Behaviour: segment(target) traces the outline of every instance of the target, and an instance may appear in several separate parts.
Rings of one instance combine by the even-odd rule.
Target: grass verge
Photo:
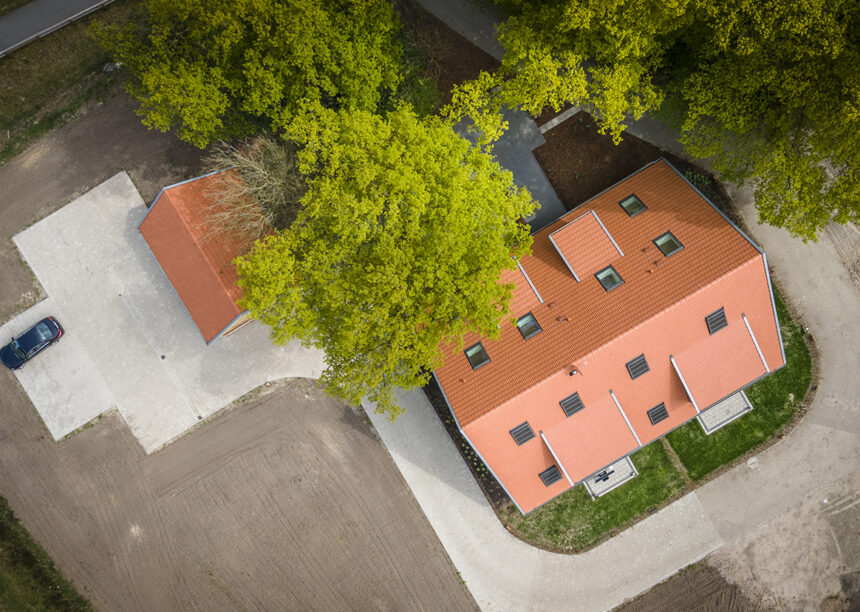
[[[96,42],[87,33],[88,26],[96,20],[111,23],[124,23],[131,19],[140,3],[139,0],[118,0],[107,7],[27,45],[0,59],[0,163],[10,159],[30,141],[67,122],[87,103],[103,99],[122,90],[117,86],[115,73],[103,73],[102,68],[109,58]]]
[[[683,474],[676,468],[663,445],[659,441],[644,447],[631,457],[640,475],[620,487],[593,501],[583,486],[574,487],[541,507],[524,516],[511,504],[501,512],[501,518],[508,528],[523,539],[542,548],[564,552],[578,552],[591,547],[600,541],[623,529],[636,518],[658,507],[684,489],[685,481]]]
[[[786,366],[745,390],[754,410],[707,437],[697,422],[692,421],[670,433],[667,438],[693,481],[699,481],[719,468],[730,463],[781,432],[797,413],[805,399],[811,380],[812,358],[802,329],[793,319],[779,293],[775,290],[775,298],[786,355]]]
[[[8,506],[7,501],[0,496],[0,610],[54,610],[89,611],[93,609],[90,603],[77,592],[74,586],[59,573],[49,556],[36,544]]]

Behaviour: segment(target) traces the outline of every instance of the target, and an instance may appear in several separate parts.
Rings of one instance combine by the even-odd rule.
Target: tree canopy
[[[499,284],[501,270],[515,267],[514,257],[527,253],[531,240],[528,226],[519,221],[535,208],[529,192],[514,185],[511,174],[501,169],[493,158],[458,135],[437,117],[421,119],[404,106],[383,117],[361,110],[322,111],[322,116],[302,116],[289,125],[288,136],[300,145],[299,168],[308,175],[308,189],[297,218],[288,229],[258,242],[250,254],[236,261],[245,302],[253,317],[269,325],[276,343],[295,338],[325,351],[328,365],[321,378],[332,394],[355,404],[366,395],[393,418],[399,410],[391,394],[395,387],[413,387],[426,383],[430,370],[440,366],[440,343],[458,343],[468,329],[496,338],[500,319],[508,314],[511,286]]]
[[[748,0],[563,0],[497,0],[510,15],[499,30],[506,55],[497,73],[485,74],[457,89],[447,112],[454,118],[470,115],[487,140],[495,138],[504,127],[497,110],[503,105],[518,106],[534,113],[549,105],[557,110],[569,102],[591,110],[602,129],[618,142],[628,120],[665,105],[664,116],[671,115],[681,131],[681,142],[696,157],[714,157],[715,168],[732,181],[753,181],[760,219],[808,240],[829,220],[860,222],[860,5],[856,0],[775,0],[765,3]]]
[[[95,30],[96,36],[109,53],[131,73],[129,92],[142,103],[139,113],[147,126],[166,131],[175,126],[181,139],[202,148],[215,139],[228,139],[249,134],[261,128],[278,130],[287,125],[300,108],[311,105],[376,110],[398,88],[402,52],[399,19],[387,0],[147,0],[142,20],[123,29],[107,27]]]

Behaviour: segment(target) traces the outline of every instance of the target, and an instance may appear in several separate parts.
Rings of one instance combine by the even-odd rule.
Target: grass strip
[[[639,476],[593,501],[584,486],[577,486],[524,516],[511,504],[504,510],[503,521],[511,529],[529,542],[544,548],[566,552],[577,552],[587,549],[607,537],[619,531],[636,518],[656,508],[683,489],[685,485],[684,476],[675,466],[661,443],[657,441],[636,452],[631,458],[638,471]]]
[[[0,609],[21,611],[30,610],[52,610],[85,611],[93,610],[91,604],[78,593],[73,584],[62,576],[48,555],[31,537],[15,516],[5,499],[0,496]]]
[[[781,432],[792,419],[804,401],[811,382],[812,361],[803,330],[793,319],[779,293],[775,290],[775,298],[786,355],[786,366],[745,390],[753,407],[752,411],[708,436],[703,431],[698,422],[694,420],[670,433],[667,438],[693,481],[699,481],[721,467],[730,463]]]

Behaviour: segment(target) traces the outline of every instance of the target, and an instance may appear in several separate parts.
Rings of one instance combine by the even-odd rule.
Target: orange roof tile
[[[460,352],[445,346],[445,364],[436,373],[462,427],[602,346],[751,259],[760,257],[760,253],[692,188],[667,162],[660,160],[599,195],[534,235],[532,255],[522,259],[520,263],[545,301],[534,313],[544,331],[525,342],[517,331],[503,324],[501,337],[494,341],[482,340],[492,361],[474,372]],[[607,293],[593,276],[584,277],[577,283],[547,236],[568,224],[570,218],[581,216],[583,210],[595,211],[624,254],[612,262],[625,284]],[[666,258],[651,241],[670,229],[685,247],[679,252]],[[631,219],[617,202],[634,192],[649,208]],[[481,339],[471,334],[465,340],[466,346]],[[515,293],[532,290],[519,284]]]
[[[237,304],[243,295],[236,283],[237,276],[232,260],[247,251],[248,244],[235,238],[220,236],[216,238],[208,237],[210,231],[206,215],[208,208],[212,203],[211,191],[216,181],[234,177],[239,180],[236,170],[226,170],[227,176],[212,174],[167,187],[159,194],[140,226],[140,231],[207,343],[211,341],[243,311]]]
[[[591,210],[548,235],[549,238],[571,270],[581,282],[612,263],[622,255],[612,238],[605,229],[594,210]]]

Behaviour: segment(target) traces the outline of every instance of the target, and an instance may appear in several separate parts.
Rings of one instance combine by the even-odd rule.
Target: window
[[[647,208],[637,196],[633,194],[624,199],[619,202],[620,205],[630,217],[634,216],[645,210]]]
[[[535,437],[535,435],[527,421],[510,430],[509,432],[517,444],[517,445],[521,445]]]
[[[584,409],[584,405],[577,392],[560,401],[560,405],[568,418],[577,412]]]
[[[621,285],[624,281],[611,265],[594,274],[595,276],[607,292]]]
[[[486,351],[480,342],[471,346],[464,351],[471,365],[473,370],[477,369],[490,361],[490,359]]]
[[[540,473],[539,475],[544,484],[548,487],[560,480],[561,480],[562,476],[557,467],[554,465]]]
[[[524,339],[528,339],[533,336],[542,331],[542,329],[531,312],[518,319],[516,324]]]
[[[680,242],[671,232],[667,231],[667,232],[655,239],[653,242],[661,251],[667,257],[683,249],[683,246]]]
[[[660,422],[668,418],[668,412],[664,402],[659,404],[659,405],[651,409],[647,412],[649,419],[652,425],[655,425]]]
[[[644,356],[643,354],[626,363],[626,366],[631,377],[631,379],[635,379],[649,371],[650,369]]]
[[[706,317],[706,321],[709,332],[711,335],[723,328],[727,326],[727,321],[724,308],[720,308],[720,309],[711,314]]]

